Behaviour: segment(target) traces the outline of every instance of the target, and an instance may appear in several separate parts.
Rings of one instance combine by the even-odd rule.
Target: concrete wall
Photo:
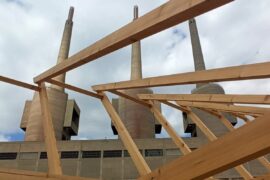
[[[120,179],[126,180],[131,179],[136,179],[138,175],[137,171],[131,159],[123,146],[122,142],[119,140],[88,140],[84,141],[62,141],[58,142],[58,147],[60,152],[62,165],[64,174],[87,177],[100,178],[107,180]],[[43,143],[37,142],[2,142],[0,145],[0,167],[13,168],[46,172],[47,170],[47,159],[41,156],[45,151],[45,147]],[[135,141],[149,166],[153,170],[181,156],[180,152],[172,142],[170,139],[141,139]],[[251,161],[245,165],[249,171],[255,175],[261,175],[267,172],[257,161]],[[184,138],[189,147],[194,150],[207,142],[201,138]],[[230,170],[215,176],[218,178],[240,178],[240,177],[235,170]],[[17,153],[17,156],[13,159],[4,160],[5,155],[2,153]],[[115,152],[116,157],[108,157],[108,152]],[[86,152],[91,152],[90,155],[95,152],[97,156],[87,156]],[[71,153],[73,158],[68,158],[67,153]]]

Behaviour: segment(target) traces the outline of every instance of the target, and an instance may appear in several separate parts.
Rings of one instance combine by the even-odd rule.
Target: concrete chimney
[[[68,58],[70,46],[72,32],[73,22],[72,20],[74,12],[74,7],[70,7],[69,11],[68,18],[66,21],[63,34],[61,43],[58,56],[57,63],[58,64],[62,62],[66,59]],[[65,73],[62,74],[54,78],[54,80],[64,83],[65,83]],[[53,85],[51,87],[60,91],[64,92],[64,88],[59,86]]]
[[[200,42],[198,31],[195,19],[193,18],[189,20],[190,37],[191,37],[192,48],[194,61],[195,71],[207,70],[206,69],[205,64]],[[199,83],[195,85],[197,88],[202,86],[205,84],[203,83]]]
[[[141,57],[141,46],[140,41],[139,41],[132,43],[132,47],[131,62],[131,80],[143,79],[142,78],[142,74]],[[134,17],[133,21],[135,21],[138,17],[138,6],[134,6]]]

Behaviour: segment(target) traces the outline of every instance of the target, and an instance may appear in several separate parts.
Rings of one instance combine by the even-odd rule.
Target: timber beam
[[[0,81],[14,85],[25,88],[36,91],[38,91],[41,89],[37,86],[33,85],[23,82],[17,80],[2,76],[0,76]]]
[[[89,62],[133,43],[140,40],[188,20],[191,18],[202,14],[232,1],[233,0],[170,0],[159,7],[130,23],[118,30],[114,32],[90,46],[86,48],[59,64],[50,69],[38,76],[33,79],[35,83],[41,82],[52,78]]]
[[[204,102],[225,103],[229,103],[250,104],[270,104],[270,95],[238,95],[218,94],[140,94],[137,96],[141,99],[146,100],[160,100],[173,101],[177,101]]]
[[[150,108],[152,105],[149,103],[138,98],[128,95],[127,94],[120,91],[114,90],[110,91],[108,92],[110,92],[117,95],[125,98],[137,103]]]
[[[43,130],[45,139],[45,143],[48,159],[48,174],[53,175],[62,175],[62,170],[60,160],[56,143],[56,140],[54,130],[51,113],[50,111],[49,102],[45,85],[45,83],[41,83],[40,88],[41,89],[39,93],[41,108],[41,110],[43,118],[42,117]]]
[[[117,130],[118,134],[127,150],[129,153],[140,175],[145,175],[151,172],[150,168],[149,167],[144,159],[135,143],[132,139],[129,133],[123,123],[121,119],[115,110],[113,106],[104,92],[99,92],[100,95],[104,97],[101,100],[102,103],[110,117],[112,122],[115,126]]]
[[[214,82],[231,81],[242,80],[253,79],[257,79],[270,78],[270,61],[265,63],[260,63],[252,64],[222,68],[192,72],[176,74],[156,77],[140,79],[141,80],[134,80],[118,82],[92,86],[92,90],[99,91],[115,90],[126,89],[140,88],[151,87],[166,86],[179,85],[190,84],[205,83]]]
[[[176,102],[177,104],[181,106],[188,106],[192,107],[208,109],[212,109],[221,111],[226,112],[234,112],[239,113],[237,112],[244,113],[250,115],[263,115],[267,110],[268,112],[269,108],[256,107],[242,106],[238,106],[230,104],[213,103],[197,102],[178,101],[177,101]]]
[[[75,176],[57,175],[51,175],[46,173],[33,171],[20,170],[16,169],[8,169],[0,168],[0,179],[7,180],[96,180],[98,179],[91,178],[87,178]]]
[[[48,82],[55,85],[71,90],[79,93],[84,94],[88,96],[89,96],[100,99],[102,98],[102,96],[96,93],[83,89],[67,84],[51,79],[46,82]]]
[[[198,149],[159,168],[153,171],[147,175],[139,178],[141,180],[164,179],[178,180],[179,178],[184,179],[203,179],[214,175],[264,155],[270,152],[270,142],[269,144],[270,133],[266,127],[270,126],[270,122],[268,118],[270,114],[268,111],[264,116],[258,118],[247,125],[241,127]],[[234,148],[237,146],[242,148]]]

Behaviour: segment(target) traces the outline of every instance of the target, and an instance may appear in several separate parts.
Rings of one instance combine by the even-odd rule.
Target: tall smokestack
[[[157,122],[157,129],[155,123],[155,119],[149,108],[147,108],[129,100],[121,97],[119,97],[119,100],[115,100],[114,104],[125,126],[130,134],[132,138],[137,139],[151,138],[155,138],[155,132],[160,133],[161,127]],[[140,41],[132,43],[131,64],[131,80],[142,79],[142,73],[141,54],[141,50]],[[141,89],[136,89],[124,90],[124,92],[130,96],[135,97],[139,94],[153,94],[153,90],[146,88],[139,88]],[[138,18],[138,6],[134,6],[134,17],[133,22]],[[156,107],[161,108],[160,104]],[[114,130],[114,134],[118,133]],[[115,129],[114,126],[111,128]]]
[[[70,44],[72,32],[73,22],[72,20],[74,12],[74,7],[70,7],[69,11],[68,18],[66,21],[63,34],[61,43],[58,56],[57,63],[58,64],[62,62],[66,59],[67,59],[69,54]],[[54,80],[64,83],[65,83],[65,73],[62,74],[54,78]],[[63,92],[64,92],[64,88],[59,86],[54,85],[50,86],[55,89],[57,89]]]
[[[137,41],[132,44],[131,67],[131,80],[143,79],[142,78],[142,74],[141,57],[141,46],[140,41]],[[138,6],[134,6],[134,17],[133,21],[135,21],[138,17]]]
[[[199,71],[204,70],[206,69],[204,61],[204,59],[201,47],[198,31],[195,19],[193,18],[189,20],[190,37],[191,37],[192,48],[194,61],[195,71]],[[197,89],[198,88],[204,85],[204,83],[200,83],[196,84]]]

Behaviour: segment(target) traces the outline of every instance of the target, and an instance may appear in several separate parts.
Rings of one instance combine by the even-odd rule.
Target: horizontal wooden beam
[[[80,88],[67,84],[51,79],[46,82],[48,82],[55,85],[71,90],[85,95],[93,97],[100,99],[103,97],[98,94],[87,90],[85,90]]]
[[[118,30],[112,33],[106,37],[98,41],[92,45],[84,49],[78,53],[72,56],[63,62],[57,65],[38,76],[33,79],[35,83],[50,79],[58,75],[80,66],[112,52],[119,49],[131,44],[137,41],[171,27],[180,23],[188,20],[191,18],[199,15],[209,11],[232,1],[233,0],[171,0],[166,3],[141,17]]]
[[[139,178],[141,180],[164,179],[176,180],[181,179],[195,179],[193,180],[203,179],[214,175],[236,166],[244,163],[266,154],[270,152],[270,145],[269,141],[270,137],[270,131],[264,127],[269,127],[270,123],[269,118],[270,114],[268,111],[264,116],[260,117],[248,124],[239,128],[204,146],[190,153],[167,164],[162,167],[157,169],[146,175]],[[242,147],[240,148],[234,148],[236,147]]]
[[[140,94],[137,96],[141,99],[146,100],[160,100],[173,101],[177,101],[206,102],[225,103],[229,103],[250,104],[270,104],[270,95],[246,95],[218,94]]]
[[[75,176],[57,175],[50,175],[46,173],[41,172],[29,171],[14,169],[7,169],[1,168],[0,171],[0,179],[7,180],[96,180],[98,179],[91,178],[87,178]]]
[[[17,80],[2,76],[0,76],[0,81],[15,85],[21,87],[36,91],[39,91],[39,87],[34,85],[33,85],[23,82]]]
[[[269,108],[256,107],[244,106],[238,106],[230,104],[213,103],[199,102],[178,101],[176,101],[176,102],[177,104],[181,106],[187,106],[200,108],[211,109],[217,110],[225,112],[239,112],[244,113],[250,115],[263,115]]]
[[[151,107],[151,104],[147,103],[147,102],[135,97],[133,97],[129,95],[126,95],[128,94],[115,90],[111,90],[113,91],[108,91],[110,92],[117,95],[125,98],[137,103],[147,107]]]
[[[92,90],[99,91],[116,90],[123,89],[142,88],[149,87],[166,86],[179,85],[188,84],[207,83],[211,82],[230,81],[240,80],[255,79],[270,78],[270,61],[265,63],[261,63],[245,65],[214,69],[201,71],[192,72],[170,75],[162,76],[142,79],[140,80],[134,80],[105,84],[92,86]]]

